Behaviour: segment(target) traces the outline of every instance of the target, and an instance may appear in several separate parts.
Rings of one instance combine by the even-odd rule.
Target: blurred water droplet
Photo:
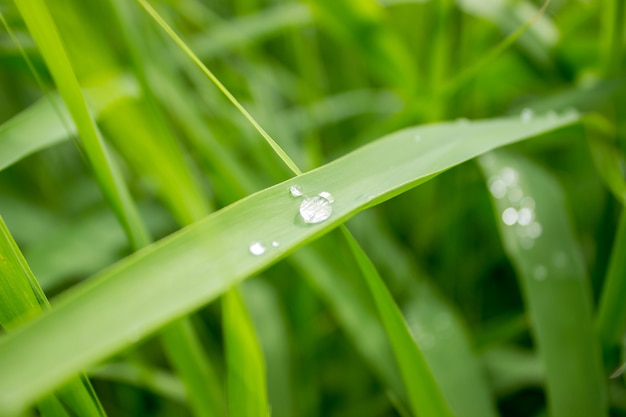
[[[547,279],[548,273],[547,268],[543,265],[538,265],[534,267],[533,272],[533,278],[538,281],[543,281]]]
[[[307,223],[313,224],[322,222],[328,219],[332,213],[332,207],[330,202],[325,198],[319,195],[310,198],[306,198],[300,205],[299,212],[304,221]]]
[[[292,185],[289,187],[289,191],[292,197],[299,197],[303,195],[303,193],[300,186],[298,185]]]
[[[457,118],[455,122],[457,125],[464,126],[468,125],[470,121],[466,118]]]
[[[494,198],[499,199],[503,198],[506,194],[507,186],[503,180],[496,176],[489,179],[489,189]]]
[[[520,205],[522,208],[527,208],[531,210],[534,210],[536,205],[535,202],[535,200],[531,197],[524,197],[521,202]]]
[[[422,138],[421,135],[417,134],[414,137],[414,141],[416,142],[420,142]]]
[[[272,241],[271,245],[276,248],[276,247],[280,246],[280,243],[277,241]]]
[[[517,185],[518,179],[519,181],[519,176],[518,172],[514,169],[510,167],[506,167],[501,170],[500,175],[500,176],[506,185],[509,186]]]
[[[540,223],[535,221],[531,223],[531,224],[527,226],[528,236],[533,239],[536,239],[541,236],[542,232],[542,227]]]
[[[524,226],[529,225],[532,221],[534,217],[534,211],[528,208],[524,207],[518,211],[518,218],[517,222],[521,225]]]
[[[257,256],[261,255],[265,253],[266,249],[265,245],[262,243],[257,241],[257,242],[252,243],[249,247],[249,252],[253,255]]]
[[[518,212],[515,208],[511,207],[508,207],[503,211],[502,216],[502,220],[506,225],[511,226],[515,224],[517,222],[518,218]]]
[[[534,116],[534,113],[532,109],[528,108],[524,108],[521,112],[520,114],[520,118],[523,123],[527,123],[531,121]]]
[[[331,193],[326,191],[323,191],[318,194],[318,195],[323,198],[327,200],[330,204],[334,203],[334,198]]]

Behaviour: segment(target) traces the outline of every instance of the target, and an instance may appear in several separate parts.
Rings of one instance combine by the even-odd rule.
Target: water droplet
[[[515,208],[511,207],[508,207],[503,211],[502,216],[502,220],[506,225],[511,226],[515,224],[517,222],[518,218],[518,212]]]
[[[298,185],[292,185],[289,187],[289,191],[292,197],[299,197],[303,195],[303,193],[301,187]]]
[[[280,243],[277,241],[272,241],[271,246],[272,244],[272,247],[276,248],[276,247],[280,246]]]
[[[533,239],[536,239],[541,236],[542,232],[542,227],[540,223],[535,221],[528,225],[527,228],[528,236]]]
[[[518,211],[518,217],[517,221],[520,225],[525,226],[529,225],[532,221],[534,217],[534,211],[528,208],[524,207]]]
[[[489,189],[494,198],[499,199],[503,198],[506,195],[507,187],[506,183],[503,180],[496,176],[497,177],[492,177],[489,181]]]
[[[531,197],[524,197],[521,202],[520,205],[522,208],[527,208],[531,210],[534,210],[536,205],[535,202],[535,200]]]
[[[318,195],[323,198],[327,200],[330,204],[334,203],[334,198],[331,193],[326,191],[323,191],[318,194]]]
[[[543,281],[547,278],[548,274],[547,268],[543,265],[539,265],[535,266],[532,273],[535,280],[539,281]]]
[[[252,243],[249,247],[249,252],[253,255],[257,256],[261,255],[265,253],[266,249],[265,245],[262,243],[257,241],[257,242]]]
[[[512,186],[517,184],[519,177],[519,176],[518,172],[514,169],[510,167],[506,167],[501,170],[500,175],[502,179],[507,186]]]
[[[520,114],[520,118],[523,123],[527,123],[531,121],[534,116],[534,113],[532,109],[528,108],[524,108],[521,112]]]
[[[304,221],[307,223],[313,224],[322,222],[328,219],[332,213],[332,207],[330,202],[325,198],[319,195],[310,198],[306,198],[300,205],[299,212]]]
[[[528,250],[532,249],[534,247],[535,241],[534,239],[527,237],[525,237],[520,239],[520,244],[523,249]]]
[[[422,139],[421,135],[417,134],[414,137],[414,141],[416,142],[420,142]]]

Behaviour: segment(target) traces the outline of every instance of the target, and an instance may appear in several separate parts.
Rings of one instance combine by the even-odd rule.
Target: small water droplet
[[[421,135],[417,134],[414,137],[414,141],[416,142],[420,142],[422,139]]]
[[[272,247],[276,248],[276,247],[280,246],[280,243],[277,241],[272,241],[271,246],[272,244]]]
[[[518,211],[518,218],[517,222],[522,226],[526,226],[530,224],[534,218],[534,211],[528,208],[524,207]]]
[[[330,204],[334,203],[334,198],[331,193],[326,191],[323,191],[318,194],[318,195],[323,198],[327,200]]]
[[[292,185],[289,187],[289,191],[292,197],[299,197],[303,195],[303,193],[301,187],[298,185]]]
[[[500,176],[506,185],[509,186],[517,185],[518,180],[519,176],[518,172],[514,169],[510,167],[506,167],[501,170],[500,175]]]
[[[522,208],[527,208],[531,210],[534,210],[536,205],[535,202],[535,200],[531,197],[524,197],[521,202],[520,205]]]
[[[511,226],[515,224],[517,222],[518,218],[518,212],[515,208],[511,207],[508,207],[503,211],[502,216],[502,220],[506,225]]]
[[[528,236],[533,239],[536,239],[541,236],[542,232],[542,227],[540,223],[535,221],[528,225],[527,228]]]
[[[520,118],[523,123],[527,123],[531,121],[534,116],[534,113],[532,109],[528,108],[524,108],[521,112],[520,114]]]
[[[507,187],[506,183],[499,177],[495,176],[489,180],[489,189],[494,198],[499,199],[503,198],[506,195]]]
[[[301,204],[299,210],[300,215],[306,223],[314,224],[322,222],[328,219],[332,213],[332,207],[330,202],[325,198],[319,195],[314,197],[306,198]]]
[[[533,272],[533,278],[538,281],[543,281],[547,278],[548,274],[547,268],[543,265],[538,265],[534,267]]]
[[[265,245],[262,243],[257,241],[257,242],[252,243],[249,247],[249,252],[253,255],[257,256],[261,255],[265,253],[266,249]]]

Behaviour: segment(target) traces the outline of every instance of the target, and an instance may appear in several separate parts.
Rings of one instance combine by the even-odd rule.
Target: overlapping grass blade
[[[425,126],[403,130],[376,141],[320,168],[252,195],[131,256],[60,297],[55,309],[0,340],[0,367],[5,371],[0,383],[0,410],[4,412],[23,408],[86,366],[93,364],[154,331],[161,326],[206,304],[243,279],[271,265],[298,247],[326,233],[359,211],[388,199],[420,184],[438,173],[492,149],[572,123],[578,118],[572,114],[554,117],[538,117],[524,124],[518,118],[489,120],[462,124],[452,123]],[[331,219],[316,225],[306,225],[298,217],[299,201],[290,196],[288,186],[298,183],[309,196],[327,190],[336,195]],[[255,241],[273,242],[280,241],[280,246],[269,250],[261,256],[252,256],[247,248]],[[43,374],[38,371],[43,366],[48,370]]]
[[[102,187],[113,208],[135,247],[143,247],[149,240],[148,234],[140,219],[131,197],[123,182],[121,174],[117,169],[106,149],[102,138],[88,107],[58,31],[45,3],[40,0],[19,0],[15,2],[49,69],[75,123],[85,152]]]
[[[49,305],[45,295],[39,286],[27,263],[5,224],[0,216],[0,289],[0,326],[5,329],[11,330],[41,314]],[[70,412],[87,417],[100,417],[106,415],[94,394],[89,381],[82,375],[62,386],[55,394],[49,395],[38,404],[38,408],[44,417],[48,416],[52,417],[69,415]],[[61,403],[65,403],[65,408]]]
[[[521,157],[495,152],[481,157],[480,162],[487,178],[492,192],[496,217],[505,249],[518,274],[531,322],[532,331],[538,351],[542,358],[546,371],[546,384],[549,414],[555,417],[607,416],[606,394],[598,340],[593,324],[590,287],[580,251],[569,222],[567,207],[560,186],[548,173]]]
[[[363,274],[364,278],[374,300],[394,353],[403,380],[409,403],[414,415],[452,416],[449,406],[444,398],[420,349],[413,338],[400,310],[382,280],[373,264],[348,230],[344,227],[342,231]]]

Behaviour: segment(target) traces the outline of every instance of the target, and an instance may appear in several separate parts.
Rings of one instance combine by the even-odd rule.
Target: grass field
[[[0,417],[208,416],[339,417],[611,417],[626,416],[626,70],[626,4],[620,0],[105,0],[12,0],[0,4]]]

